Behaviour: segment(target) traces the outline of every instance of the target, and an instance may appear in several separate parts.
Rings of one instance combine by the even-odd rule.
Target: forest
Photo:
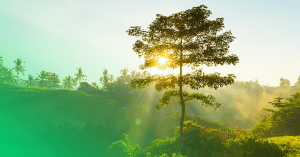
[[[20,79],[19,74],[26,70],[21,58],[14,59],[15,67],[9,68],[2,64],[4,59],[0,55],[0,96],[1,106],[0,115],[3,126],[0,131],[1,137],[4,142],[0,152],[6,156],[57,156],[151,157],[198,157],[202,156],[211,157],[256,157],[275,156],[279,157],[300,156],[300,75],[295,85],[291,86],[290,81],[281,77],[279,85],[275,86],[260,85],[257,80],[244,82],[235,80],[236,76],[232,73],[222,77],[219,73],[207,74],[196,68],[203,64],[207,66],[230,64],[236,65],[240,59],[234,54],[225,56],[229,51],[229,44],[235,39],[230,30],[217,35],[224,26],[224,19],[207,20],[211,13],[204,4],[191,9],[168,16],[157,14],[155,19],[149,26],[147,31],[138,26],[132,26],[126,31],[129,36],[140,37],[134,44],[132,48],[140,57],[144,56],[145,62],[138,68],[143,71],[129,71],[126,67],[120,70],[121,76],[114,78],[105,67],[102,76],[99,76],[99,83],[95,82],[89,83],[83,69],[74,67],[74,76],[67,76],[61,81],[59,76],[53,71],[42,70],[36,78],[30,74],[27,80]],[[144,69],[159,65],[159,69],[174,69],[180,66],[180,74],[163,76],[151,74]],[[191,66],[194,71],[190,74],[182,75],[182,67],[186,65]],[[160,64],[160,58],[165,58],[166,62]]]
[[[133,89],[129,83],[131,79],[144,78],[150,74],[145,71],[142,73],[133,71],[129,72],[127,68],[120,70],[121,76],[115,79],[105,69],[102,76],[98,76],[101,87],[95,83],[80,82],[80,86],[76,87],[75,79],[79,82],[84,75],[79,67],[78,72],[74,74],[75,78],[69,76],[65,78],[61,84],[59,77],[52,72],[42,72],[36,79],[29,75],[27,80],[20,79],[12,72],[25,71],[20,63],[21,59],[17,59],[15,67],[10,69],[1,64],[0,75],[1,118],[5,127],[1,131],[2,138],[7,142],[1,151],[7,153],[26,153],[35,156],[85,156],[176,156],[180,115],[180,107],[174,97],[169,107],[164,107],[159,110],[154,109],[159,100],[164,93],[156,91],[154,85],[143,89]],[[297,82],[291,87],[289,80],[282,78],[278,87],[261,86],[257,80],[247,82],[237,81],[233,84],[221,88],[217,90],[208,88],[193,90],[187,87],[183,87],[183,91],[210,94],[214,96],[217,102],[222,104],[218,110],[203,106],[198,100],[193,100],[187,105],[184,125],[186,151],[186,156],[205,153],[209,156],[218,156],[224,151],[230,156],[253,156],[265,156],[269,153],[275,153],[284,156],[292,151],[298,152],[300,148],[299,111],[299,96],[300,75]],[[282,98],[289,98],[284,104],[279,104]],[[263,110],[265,108],[272,111]]]

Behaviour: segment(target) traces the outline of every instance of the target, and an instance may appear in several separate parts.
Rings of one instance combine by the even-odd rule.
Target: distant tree
[[[130,77],[127,75],[129,71],[127,68],[123,68],[125,69],[121,70],[120,74],[122,75],[121,78],[122,82],[126,83],[124,84],[129,84],[130,80]]]
[[[216,89],[225,85],[234,83],[235,76],[232,73],[225,77],[219,77],[220,73],[216,73],[208,75],[202,74],[202,69],[193,71],[193,74],[187,74],[182,77],[182,68],[183,64],[193,64],[193,70],[200,65],[205,64],[209,66],[226,63],[235,65],[239,60],[236,55],[224,56],[228,51],[229,45],[235,37],[234,38],[229,30],[217,36],[217,32],[222,30],[224,26],[224,18],[218,18],[215,20],[207,20],[211,13],[206,6],[202,5],[188,10],[167,16],[157,14],[156,19],[150,24],[149,31],[142,30],[140,26],[131,27],[126,32],[131,36],[141,37],[142,41],[138,39],[133,46],[133,49],[141,58],[144,54],[145,64],[140,66],[141,71],[142,70],[158,65],[159,58],[164,57],[168,59],[165,65],[158,67],[160,69],[165,69],[168,67],[174,69],[180,66],[180,75],[176,77],[172,75],[164,76],[155,75],[147,78],[148,79],[133,79],[130,83],[133,88],[145,88],[151,83],[155,82],[155,88],[160,92],[166,88],[175,88],[175,84],[179,85],[180,90],[170,90],[164,93],[164,97],[160,99],[161,104],[156,105],[156,109],[160,110],[163,105],[169,106],[171,101],[171,97],[175,97],[179,98],[179,102],[182,107],[182,114],[180,124],[180,140],[179,149],[182,154],[183,142],[183,126],[185,110],[185,103],[186,103],[193,99],[202,100],[203,105],[216,106],[216,110],[221,104],[215,103],[212,95],[205,96],[205,95],[197,93],[188,94],[187,92],[182,92],[182,84],[187,84],[193,89],[203,88],[205,86]],[[183,52],[191,52],[188,54],[183,56]]]
[[[61,83],[61,82],[58,75],[54,73],[49,72],[48,75],[48,88],[59,88],[60,87],[59,83]]]
[[[102,86],[103,90],[105,90],[106,92],[107,88],[107,85],[109,81],[109,78],[107,73],[107,69],[104,69],[103,72],[103,76],[99,79],[100,83]]]
[[[145,79],[148,77],[150,77],[150,73],[146,71],[143,71],[141,75],[142,78]]]
[[[73,83],[78,81],[73,81],[76,79],[72,78],[69,74],[69,76],[66,76],[63,80],[63,88],[66,89],[70,90],[73,89]]]
[[[48,79],[48,75],[49,73],[44,71],[43,69],[42,72],[41,71],[39,75],[37,72],[38,76],[36,80],[39,87],[44,88],[48,87],[48,82],[49,84]]]
[[[0,56],[0,69],[1,69],[3,65],[3,61],[4,61],[2,58],[2,56]]]
[[[13,62],[17,65],[13,68],[11,69],[14,69],[17,73],[17,77],[19,74],[20,71],[24,76],[24,73],[22,73],[26,70],[22,69],[25,67],[21,65],[22,63],[22,59],[19,58]],[[24,61],[23,63],[25,63]]]
[[[32,74],[28,75],[28,80],[25,81],[27,85],[26,87],[28,87],[32,88],[34,85],[36,88],[36,81],[32,75],[30,75]]]
[[[98,89],[97,83],[95,82],[93,82],[91,83],[92,87],[93,87],[97,89]]]
[[[79,70],[77,67],[78,71],[78,73],[74,75],[76,76],[74,81],[79,81],[79,85],[80,87],[81,79],[85,80],[84,77],[88,77],[82,73],[82,70],[80,66]]]
[[[287,79],[283,79],[281,76],[280,83],[280,87],[290,87],[290,81]]]
[[[87,93],[88,94],[99,94],[99,90],[91,86],[89,83],[85,82],[81,82],[81,83],[77,90],[83,92]]]
[[[130,73],[131,80],[133,78],[135,78],[135,73],[136,75],[135,70],[132,70]]]
[[[300,74],[296,83],[293,85],[295,86],[299,88],[300,88]]]
[[[109,80],[111,83],[115,82],[114,77],[112,74],[107,75],[109,76]]]
[[[15,85],[17,84],[17,80],[16,77],[18,76],[14,76],[12,73],[12,69],[7,68],[4,66],[2,66],[0,70],[0,84],[4,84]]]
[[[291,136],[295,136],[300,135],[300,103],[299,105],[300,99],[300,95],[298,92],[293,95],[291,95],[291,98],[286,98],[287,102],[281,102],[282,98],[281,97],[275,98],[276,100],[272,102],[268,102],[271,104],[275,107],[280,109],[275,111],[270,109],[266,108],[262,109],[272,113],[272,118],[274,129],[273,128],[273,133],[279,135],[286,134]]]

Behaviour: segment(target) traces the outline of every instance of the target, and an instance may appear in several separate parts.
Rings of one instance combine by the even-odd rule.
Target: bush
[[[231,156],[235,157],[236,156],[251,157],[255,156],[257,157],[274,156],[279,157],[283,157],[290,153],[292,151],[290,151],[286,148],[282,149],[274,143],[270,143],[266,140],[258,140],[252,136],[243,136],[240,138],[235,139],[237,140],[229,140],[227,145],[228,147],[226,152],[227,156]]]

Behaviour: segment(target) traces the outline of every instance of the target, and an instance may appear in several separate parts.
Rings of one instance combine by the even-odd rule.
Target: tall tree
[[[13,62],[17,65],[13,68],[11,69],[14,69],[17,73],[17,77],[19,74],[20,71],[24,76],[24,73],[22,73],[26,70],[22,69],[25,67],[21,65],[22,63],[22,59],[19,58]],[[24,61],[23,63],[25,63]]]
[[[88,77],[82,73],[82,70],[80,66],[79,70],[77,67],[78,71],[78,73],[74,75],[77,77],[75,77],[75,81],[78,81],[79,79],[79,85],[80,87],[81,79],[85,80],[87,80],[83,78],[86,77]]]
[[[234,78],[237,78],[232,74],[227,74],[229,75],[221,78],[220,73],[208,74],[201,73],[203,69],[195,70],[195,67],[205,64],[209,67],[209,66],[226,63],[235,65],[239,60],[236,55],[226,56],[224,55],[228,53],[229,45],[235,37],[232,34],[230,30],[218,35],[216,33],[224,28],[223,18],[218,18],[215,20],[207,20],[211,13],[206,6],[202,5],[185,11],[173,14],[169,16],[165,16],[158,14],[156,15],[156,19],[150,24],[149,31],[142,30],[140,26],[135,26],[126,31],[131,36],[141,37],[142,41],[138,39],[133,46],[133,50],[140,56],[138,57],[144,56],[145,60],[145,64],[140,65],[140,69],[143,70],[158,65],[158,59],[164,57],[168,59],[165,65],[158,66],[159,69],[165,69],[169,66],[169,69],[174,69],[180,66],[180,75],[175,76],[171,75],[164,76],[154,75],[145,79],[137,79],[131,80],[130,85],[134,88],[145,88],[151,83],[155,83],[156,90],[161,91],[167,88],[175,88],[175,84],[179,85],[179,90],[172,90],[166,91],[160,100],[161,104],[156,104],[156,109],[160,110],[161,107],[170,105],[171,97],[175,97],[180,98],[178,102],[182,107],[182,111],[180,123],[180,137],[179,150],[181,155],[183,152],[183,126],[185,111],[185,104],[194,99],[201,100],[203,105],[216,106],[215,109],[219,108],[221,104],[213,103],[215,98],[211,95],[206,96],[203,94],[195,93],[189,94],[186,92],[182,92],[182,85],[187,84],[193,89],[203,88],[205,86],[216,89],[225,85],[234,83]],[[182,76],[182,66],[185,65],[192,66],[193,73]],[[185,52],[190,52],[184,55]]]

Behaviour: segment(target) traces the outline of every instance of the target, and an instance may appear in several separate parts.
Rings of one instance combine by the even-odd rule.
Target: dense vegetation
[[[131,79],[146,77],[133,71],[127,76],[128,69],[121,70],[122,75],[115,80],[105,76],[101,83],[103,88],[82,81],[76,90],[75,79],[64,79],[63,85],[51,80],[59,77],[50,77],[52,73],[41,73],[34,81],[22,80],[13,74],[13,70],[2,65],[0,71],[1,118],[5,127],[1,129],[1,135],[7,143],[1,151],[15,157],[23,153],[34,156],[108,156],[114,153],[121,153],[125,156],[177,156],[178,130],[180,115],[178,104],[171,102],[171,108],[162,108],[160,112],[155,110],[155,106],[158,102],[157,98],[163,94],[155,91],[153,85],[148,89],[137,90],[130,87],[128,83]],[[217,90],[207,89],[202,89],[196,92],[215,95],[216,101],[222,104],[221,108],[216,111],[200,106],[198,101],[191,101],[190,107],[187,107],[186,116],[184,124],[185,142],[185,156],[193,156],[197,154],[206,154],[210,156],[270,156],[274,153],[284,156],[291,149],[299,149],[299,93],[299,81],[292,88],[283,78],[279,87],[260,86],[257,81],[244,82],[238,81],[232,85]],[[290,96],[289,100],[282,104],[275,98],[282,97],[286,98]],[[142,120],[139,126],[135,124],[137,116]],[[262,109],[269,108],[270,113]],[[184,87],[184,92],[192,89],[185,88]],[[53,84],[59,85],[54,88]],[[275,100],[273,103],[266,103]]]

